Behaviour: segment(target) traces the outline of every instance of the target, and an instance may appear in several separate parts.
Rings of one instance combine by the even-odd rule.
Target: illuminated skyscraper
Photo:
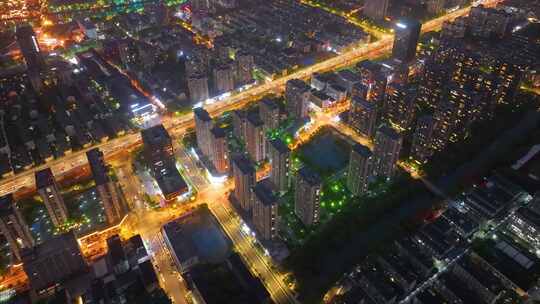
[[[285,98],[287,106],[287,113],[296,119],[303,120],[301,119],[307,118],[307,107],[311,89],[310,86],[303,81],[299,79],[293,79],[288,81],[287,81],[285,94]]]
[[[375,145],[374,152],[376,164],[376,171],[378,176],[389,178],[393,178],[396,168],[396,164],[399,159],[403,139],[394,129],[387,127],[382,127],[377,130],[375,138]]]
[[[194,104],[199,102],[203,102],[209,98],[208,77],[203,75],[198,74],[194,74],[188,78],[188,88],[190,96],[191,102]]]
[[[264,125],[258,113],[249,113],[247,118],[246,129],[246,149],[252,159],[256,162],[260,162],[266,158],[266,140],[265,133],[263,127]]]
[[[425,163],[432,155],[434,151],[433,144],[433,135],[435,128],[435,121],[432,115],[425,115],[418,118],[417,124],[413,138],[410,155],[411,159],[412,159],[418,163],[421,164]]]
[[[374,176],[374,170],[375,160],[373,154],[368,147],[359,144],[355,144],[351,149],[347,179],[347,187],[353,194],[358,195],[364,193],[367,189],[370,179],[370,178]]]
[[[254,66],[254,58],[251,54],[241,51],[236,53],[235,59],[237,64],[236,72],[237,76],[237,82],[242,85],[250,83],[254,80],[252,75]]]
[[[263,240],[272,240],[277,238],[278,234],[279,221],[278,206],[278,199],[272,189],[272,184],[269,179],[264,179],[257,183],[252,189],[253,201],[252,219],[259,238]]]
[[[212,153],[211,159],[215,168],[219,174],[226,174],[229,170],[229,161],[226,134],[224,128],[215,127],[210,131],[211,135]]]
[[[400,60],[404,62],[409,62],[414,59],[419,38],[422,24],[416,20],[412,19],[407,19],[403,18],[403,19],[398,20],[394,27],[394,31],[395,35],[393,47],[392,52],[393,57]]]
[[[377,120],[377,108],[375,104],[368,101],[360,97],[353,97],[351,103],[349,114],[349,123],[354,130],[358,132],[367,137],[371,138],[374,134],[376,126]]]
[[[153,176],[156,177],[161,175],[171,167],[175,167],[176,160],[175,160],[172,140],[166,129],[161,124],[141,131],[141,135],[144,146],[143,152],[145,156],[145,160]]]
[[[50,168],[46,168],[35,173],[36,185],[37,191],[44,203],[50,218],[55,227],[57,227],[65,223],[68,218],[68,213],[58,185],[56,182],[52,172]]]
[[[412,90],[408,86],[395,83],[388,86],[384,108],[384,118],[390,125],[399,130],[405,130],[409,128],[414,118],[416,107],[416,91]]]
[[[264,130],[272,130],[278,128],[280,123],[280,111],[279,106],[276,101],[268,98],[264,98],[259,104],[259,110],[260,116],[264,124]]]
[[[290,157],[290,150],[286,144],[279,139],[271,141],[269,145],[269,153],[271,165],[271,171],[270,178],[276,187],[277,191],[282,192],[287,191],[289,184]]]
[[[212,120],[209,114],[205,109],[201,108],[195,108],[194,111],[195,122],[196,132],[197,144],[199,148],[206,157],[211,158],[212,147],[210,130],[212,129]]]
[[[309,226],[319,222],[320,218],[320,201],[322,181],[319,175],[307,167],[303,167],[298,171],[296,179],[295,200],[295,213],[305,226]]]
[[[232,158],[233,173],[235,184],[234,193],[234,197],[238,203],[241,208],[245,211],[251,211],[252,207],[251,198],[251,190],[255,183],[256,182],[255,169],[251,161],[242,155],[238,155]]]
[[[7,241],[14,256],[16,261],[21,261],[21,250],[24,248],[32,248],[34,244],[34,241],[29,229],[17,206],[12,194],[9,194],[4,196],[0,197],[0,231]]]

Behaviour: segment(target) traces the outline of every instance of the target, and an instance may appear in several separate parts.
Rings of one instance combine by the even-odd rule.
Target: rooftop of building
[[[372,156],[373,154],[371,150],[367,147],[361,144],[355,144],[353,145],[352,146],[352,151],[362,156],[363,157],[368,158]]]
[[[278,203],[278,200],[273,190],[272,182],[268,179],[264,179],[260,181],[253,187],[253,192],[258,200],[259,201],[265,206],[270,206],[274,205]]]
[[[233,162],[240,170],[243,174],[253,174],[255,173],[255,169],[253,165],[250,160],[243,155],[237,155],[233,157]]]
[[[180,174],[176,168],[177,167],[171,167],[166,170],[167,172],[156,177],[156,180],[160,189],[165,197],[169,197],[171,195],[184,193],[188,191],[188,186],[184,179]]]
[[[97,185],[101,185],[106,183],[110,180],[107,174],[107,168],[104,163],[104,156],[103,152],[98,149],[100,148],[95,148],[90,150],[86,153],[88,161],[90,165],[93,177]]]
[[[12,214],[13,213],[13,209],[15,206],[14,197],[13,199],[13,194],[10,193],[0,197],[0,216]]]
[[[37,188],[40,189],[51,186],[55,183],[55,179],[51,169],[50,168],[46,168],[35,173],[36,185]]]
[[[378,134],[382,134],[386,137],[396,141],[401,139],[401,135],[394,129],[390,127],[386,126],[381,126],[377,131]]]
[[[195,210],[184,215],[179,218],[164,225],[163,230],[166,237],[170,243],[175,254],[181,263],[190,259],[196,257],[202,262],[211,263],[219,263],[225,260],[229,256],[231,249],[231,242],[222,231],[219,225],[207,207],[203,206]]]
[[[166,142],[170,142],[171,138],[169,134],[162,124],[152,127],[148,128],[141,131],[141,135],[143,140],[143,143],[146,145],[155,146],[159,146]]]
[[[298,170],[298,176],[308,183],[313,186],[319,185],[323,182],[322,181],[321,177],[314,171],[308,167],[305,166]]]
[[[289,147],[285,144],[286,143],[278,138],[270,141],[271,146],[279,152],[282,153],[289,153],[290,151]]]
[[[199,119],[203,121],[211,121],[212,119],[210,115],[204,108],[200,107],[199,108],[195,108],[193,111],[195,116]]]
[[[214,126],[210,131],[215,138],[222,138],[226,137],[226,133],[225,129],[217,126]]]

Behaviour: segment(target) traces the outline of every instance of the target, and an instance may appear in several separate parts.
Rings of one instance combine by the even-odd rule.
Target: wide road
[[[205,106],[212,116],[219,115],[224,112],[240,108],[251,102],[259,99],[270,92],[282,90],[288,80],[296,78],[304,79],[318,72],[323,72],[351,65],[360,60],[378,57],[391,49],[393,42],[393,37],[385,36],[378,41],[354,48],[337,56],[305,68],[291,74],[251,88],[220,101]],[[50,166],[54,174],[59,178],[71,170],[87,165],[85,153],[89,148],[69,154],[61,158],[3,179],[0,182],[0,196],[26,188],[31,189],[35,188],[34,172]],[[118,153],[141,145],[141,139],[139,134],[128,134],[121,137],[93,146],[102,149],[108,159]],[[179,135],[194,126],[193,114],[189,113],[180,117],[168,117],[164,119],[164,124],[173,135]],[[422,27],[423,32],[439,30],[444,22],[467,14],[470,8],[468,7],[427,22]],[[484,0],[483,3],[487,5],[494,5],[501,0]]]

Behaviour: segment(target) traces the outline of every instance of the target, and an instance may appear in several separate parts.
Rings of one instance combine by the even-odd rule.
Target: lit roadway
[[[377,41],[363,46],[359,46],[351,50],[324,61],[302,69],[289,75],[282,77],[251,88],[210,105],[204,106],[214,117],[224,112],[240,108],[251,102],[256,101],[269,92],[281,90],[288,80],[296,78],[307,78],[314,73],[327,71],[351,65],[360,60],[377,57],[392,49],[393,37],[386,36]],[[12,193],[22,188],[31,190],[35,187],[34,175],[35,171],[49,167],[59,179],[67,172],[87,164],[85,153],[90,147],[70,154],[61,158],[33,168],[4,179],[0,180],[0,195]],[[141,145],[141,138],[137,132],[113,139],[105,143],[101,143],[92,147],[99,147],[105,154],[109,158],[127,149],[133,148]],[[187,128],[194,127],[193,114],[189,113],[180,117],[164,117],[164,124],[173,135],[178,136],[185,132]],[[441,28],[443,22],[468,14],[469,8],[465,8],[453,12],[449,14],[425,23],[422,28],[422,32],[437,30]],[[485,0],[484,4],[492,5],[499,2],[499,0]]]

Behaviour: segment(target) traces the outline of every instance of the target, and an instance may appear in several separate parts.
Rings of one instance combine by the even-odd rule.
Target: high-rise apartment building
[[[367,147],[360,144],[356,144],[352,147],[350,155],[347,179],[347,188],[355,195],[359,195],[367,191],[370,180],[374,175],[374,171],[375,159],[371,150]]]
[[[399,155],[401,150],[403,140],[401,135],[399,135],[394,129],[384,126],[377,130],[375,138],[375,144],[374,153],[376,164],[376,171],[378,176],[389,178],[393,178],[396,168],[396,164],[399,159]]]
[[[210,130],[212,129],[213,123],[211,118],[209,114],[205,109],[201,108],[195,108],[194,111],[195,125],[196,131],[197,145],[204,155],[210,159],[212,155],[212,146]]]
[[[377,118],[377,108],[375,104],[368,101],[360,97],[353,97],[351,102],[349,114],[349,123],[354,130],[365,136],[370,138],[373,137],[376,128]]]
[[[428,0],[426,3],[428,13],[434,15],[438,15],[444,12],[445,2],[445,0]]]
[[[237,78],[237,82],[242,85],[250,83],[253,81],[254,58],[253,55],[243,51],[236,52],[235,59],[237,64],[236,73]]]
[[[216,126],[210,132],[211,134],[212,152],[211,160],[216,170],[219,174],[226,174],[229,170],[229,154],[227,144],[226,134],[224,129]]]
[[[278,129],[280,122],[280,112],[279,105],[274,99],[264,98],[259,104],[259,113],[262,120],[264,124],[264,129],[269,130]]]
[[[16,39],[19,46],[22,54],[26,63],[27,68],[29,72],[40,72],[45,69],[45,61],[42,54],[36,35],[32,27],[28,23],[27,25],[23,25],[17,28],[16,33]]]
[[[83,273],[87,268],[77,240],[73,231],[56,236],[33,248],[23,250],[22,255],[23,268],[29,278],[30,284],[33,290],[40,291],[51,287],[60,282],[70,279],[79,274]]]
[[[295,213],[305,226],[309,226],[318,223],[320,219],[320,200],[322,184],[322,180],[318,174],[307,167],[303,167],[298,171],[296,179],[295,198]]]
[[[235,137],[245,142],[246,141],[247,117],[247,112],[243,110],[235,110],[232,112],[233,122],[233,133]]]
[[[127,212],[127,207],[124,203],[123,199],[120,194],[117,183],[112,180],[108,174],[108,170],[104,158],[104,154],[98,148],[94,148],[86,153],[87,157],[93,176],[96,185],[96,189],[103,205],[108,224],[114,224],[120,221]]]
[[[400,130],[407,130],[413,122],[416,110],[416,91],[407,86],[402,84],[393,83],[388,86],[384,108],[384,118],[393,128]]]
[[[208,77],[200,74],[196,74],[189,77],[187,81],[188,89],[190,95],[190,99],[193,104],[203,102],[209,98]]]
[[[368,17],[374,20],[382,20],[385,18],[388,8],[389,4],[389,0],[365,0],[364,5],[363,14]]]
[[[424,163],[432,156],[434,151],[433,144],[433,136],[436,125],[432,115],[425,115],[418,118],[416,127],[412,143],[410,155],[411,159],[420,164]]]
[[[279,216],[278,211],[278,199],[273,190],[271,181],[269,179],[265,179],[258,182],[252,189],[253,196],[252,200],[253,202],[252,219],[259,238],[263,240],[272,240],[278,237]]]
[[[43,201],[51,220],[55,227],[57,227],[65,223],[68,218],[68,213],[58,185],[56,182],[52,172],[50,168],[46,168],[35,173],[36,184],[37,192]]]
[[[258,113],[254,112],[248,114],[246,128],[246,149],[252,159],[256,162],[260,162],[266,158],[266,139],[264,129],[264,125]]]
[[[279,139],[274,140],[270,141],[269,148],[269,155],[271,164],[271,168],[270,179],[275,186],[277,191],[282,192],[288,191],[289,183],[290,161],[290,149],[284,142]]]
[[[299,79],[290,79],[286,84],[285,96],[287,113],[296,119],[301,120],[307,118],[308,114],[307,107],[311,89],[309,85],[303,81]]]
[[[10,194],[0,197],[0,232],[8,242],[15,261],[21,261],[21,251],[25,248],[32,248],[34,245],[34,241],[28,226],[17,207],[12,194]]]
[[[394,41],[392,52],[393,57],[400,60],[404,62],[409,62],[413,60],[416,55],[416,51],[421,29],[421,24],[418,20],[402,18],[395,24],[394,29],[395,36]]]
[[[444,93],[446,85],[450,78],[451,71],[448,67],[443,64],[436,63],[432,61],[427,61],[424,71],[423,76],[418,88],[418,100],[423,104],[428,107],[433,108],[438,104]]]
[[[255,169],[251,161],[242,155],[238,155],[232,158],[233,173],[235,184],[234,193],[234,197],[238,203],[241,208],[245,211],[251,211],[252,206],[251,201],[251,188],[255,185],[256,179],[255,173],[256,175]]]
[[[234,80],[235,76],[234,69],[234,65],[231,61],[227,63],[223,63],[216,66],[213,71],[214,81],[215,87],[218,94],[221,94],[233,91],[235,87],[235,83]]]

